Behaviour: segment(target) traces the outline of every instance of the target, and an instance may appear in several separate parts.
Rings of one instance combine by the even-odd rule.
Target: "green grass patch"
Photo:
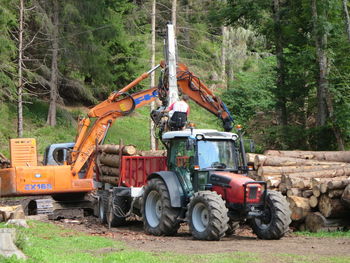
[[[333,238],[339,238],[343,237],[350,238],[350,231],[336,231],[330,232],[322,231],[315,233],[310,232],[306,231],[302,231],[298,232],[294,232],[298,235],[312,237],[328,238],[326,237]]]
[[[312,263],[316,262],[321,263],[348,263],[349,261],[349,257],[319,257],[313,256],[315,257],[309,256],[298,255],[292,254],[276,254],[275,257],[279,259],[275,261],[277,262],[281,262],[296,263]]]
[[[229,262],[236,263],[259,262],[257,255],[250,253],[241,253],[239,252],[222,254],[219,258],[217,254],[195,255],[188,255],[169,253],[154,253],[132,250],[128,248],[122,243],[108,238],[96,236],[91,236],[74,231],[65,229],[56,225],[35,221],[29,221],[30,229],[18,228],[18,239],[16,244],[28,257],[28,261],[20,260],[14,257],[10,258],[0,258],[0,262],[9,263],[17,263],[22,262],[35,263],[39,262],[44,263],[62,263],[67,262],[81,263],[92,262],[96,263],[115,262],[172,262],[176,263],[189,262],[206,262],[210,263]],[[0,227],[4,227],[3,222]]]

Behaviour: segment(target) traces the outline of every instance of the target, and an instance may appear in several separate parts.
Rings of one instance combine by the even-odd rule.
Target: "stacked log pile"
[[[293,226],[301,230],[307,230],[315,232],[322,230],[331,230],[347,228],[350,224],[350,151],[319,152],[313,151],[282,151],[268,150],[262,155],[254,155],[248,154],[247,158],[254,166],[256,174],[254,179],[266,181],[269,189],[280,191],[284,195],[287,197],[292,212],[291,217],[293,221]],[[254,163],[251,161],[254,157]]]
[[[123,155],[132,156],[166,156],[166,150],[148,151],[138,151],[134,145],[126,145],[124,146],[112,144],[105,144],[103,145],[99,145],[97,151],[96,161],[97,167],[99,174],[99,180],[104,183],[117,184],[120,174],[120,165],[121,165],[120,161]]]

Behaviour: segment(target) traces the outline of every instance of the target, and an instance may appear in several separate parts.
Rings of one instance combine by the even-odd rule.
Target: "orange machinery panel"
[[[54,194],[61,193],[84,192],[92,191],[94,188],[92,179],[80,179],[72,175],[70,166],[62,165],[64,166],[36,166],[32,167],[26,166],[19,166],[14,168],[0,169],[1,191],[0,196],[14,196],[33,195]]]
[[[11,163],[11,167],[24,166],[37,166],[37,157],[36,144],[36,140],[32,138],[18,138],[16,139],[10,139],[10,145]]]

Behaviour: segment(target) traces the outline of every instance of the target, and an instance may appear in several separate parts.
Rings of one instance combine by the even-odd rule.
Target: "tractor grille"
[[[249,188],[249,194],[248,199],[256,199],[257,197],[258,187],[254,186],[250,187]]]

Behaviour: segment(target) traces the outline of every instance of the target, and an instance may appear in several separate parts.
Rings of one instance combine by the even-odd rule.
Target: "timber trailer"
[[[195,239],[204,240],[218,240],[225,235],[231,235],[241,222],[249,223],[256,235],[262,239],[280,239],[287,231],[291,222],[289,206],[285,198],[278,192],[267,190],[265,181],[254,181],[247,177],[248,168],[246,164],[243,137],[241,131],[237,134],[229,132],[220,132],[215,130],[187,129],[186,130],[165,132],[161,138],[167,149],[167,157],[144,157],[122,156],[119,181],[113,186],[106,183],[99,191],[99,216],[102,222],[106,222],[111,226],[119,226],[125,224],[127,218],[133,214],[142,216],[146,233],[156,235],[175,235],[182,222],[188,222],[190,231]]]

